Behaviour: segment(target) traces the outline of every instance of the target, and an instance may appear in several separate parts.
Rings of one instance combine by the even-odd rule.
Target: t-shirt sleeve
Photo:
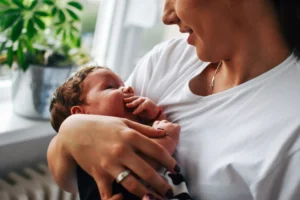
[[[300,149],[292,154],[283,161],[276,166],[271,172],[262,178],[254,184],[251,188],[253,196],[255,200],[264,200],[268,199],[277,200],[295,200],[300,198],[300,174],[299,170],[300,158]]]

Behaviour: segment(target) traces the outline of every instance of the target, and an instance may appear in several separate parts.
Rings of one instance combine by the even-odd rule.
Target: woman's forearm
[[[60,187],[69,192],[73,193],[77,192],[77,183],[76,172],[77,164],[74,158],[74,153],[76,156],[76,150],[81,149],[82,146],[89,145],[91,142],[90,138],[86,132],[87,132],[94,122],[93,117],[88,115],[81,115],[73,115],[67,118],[62,124],[57,135],[53,138],[49,146],[47,155],[48,163],[51,172],[56,182]],[[80,145],[80,147],[77,146]]]
[[[55,181],[59,186],[60,187],[65,190],[72,193],[76,193],[77,191],[76,167],[76,163],[74,159],[68,153],[63,147],[58,138],[58,136],[55,136],[52,140],[48,148],[47,156],[49,168],[52,174]]]

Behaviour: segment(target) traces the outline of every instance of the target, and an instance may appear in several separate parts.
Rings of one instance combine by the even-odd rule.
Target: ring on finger
[[[117,176],[116,181],[118,183],[120,183],[127,177],[131,174],[131,171],[128,169],[122,172]]]

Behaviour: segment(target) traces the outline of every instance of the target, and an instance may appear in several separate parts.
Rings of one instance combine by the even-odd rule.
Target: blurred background
[[[63,27],[56,31],[56,35],[62,34],[61,41],[56,41],[52,44],[68,42],[69,35],[76,47],[80,48],[80,55],[86,54],[88,61],[79,65],[93,64],[106,65],[126,80],[141,57],[162,41],[181,36],[176,26],[164,26],[161,21],[164,0],[76,0],[72,1],[64,0],[44,0],[45,6],[41,6],[41,10],[37,12],[38,0],[0,0],[0,13],[3,18],[2,29],[0,33],[0,60],[4,60],[0,66],[0,199],[78,199],[78,196],[65,193],[59,189],[55,185],[47,169],[46,152],[49,143],[55,133],[50,125],[48,112],[49,102],[55,88],[65,80],[74,69],[67,71],[67,75],[63,76],[61,70],[67,67],[54,67],[60,76],[47,69],[52,67],[49,63],[45,66],[37,67],[30,64],[26,57],[31,48],[40,52],[55,52],[52,49],[34,46],[34,42],[38,40],[38,35],[44,32],[48,34],[47,25],[52,20],[46,19],[57,14],[60,21],[56,22],[56,27]],[[20,17],[21,9],[30,10],[31,7],[35,9],[32,19],[25,16],[23,21]],[[80,23],[80,27],[74,24],[79,34],[80,41],[71,31],[66,31],[72,23]],[[60,6],[67,5],[65,10]],[[13,66],[16,61],[19,67]]]

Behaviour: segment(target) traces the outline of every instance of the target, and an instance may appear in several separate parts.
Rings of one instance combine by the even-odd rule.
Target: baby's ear
[[[79,106],[74,106],[71,108],[71,112],[72,116],[74,114],[85,114],[85,111],[83,107]]]

